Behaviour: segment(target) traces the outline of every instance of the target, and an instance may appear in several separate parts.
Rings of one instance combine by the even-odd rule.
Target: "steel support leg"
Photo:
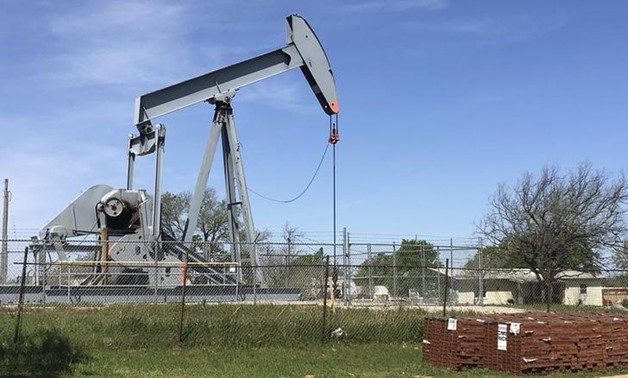
[[[165,143],[165,136],[166,130],[163,125],[157,125],[155,134],[156,136],[156,148],[155,171],[154,196],[153,201],[153,240],[158,240],[161,230],[161,194],[162,172],[162,166],[163,154]]]
[[[184,242],[191,248],[192,235],[197,226],[198,218],[219,136],[222,136],[223,163],[228,210],[229,226],[231,241],[231,256],[234,261],[240,263],[246,262],[255,267],[259,266],[259,259],[255,243],[255,232],[244,172],[241,154],[231,107],[227,102],[217,101],[209,140],[206,148],[194,193],[191,200],[188,216],[188,222],[184,236]],[[255,269],[255,282],[263,282],[261,272]],[[240,215],[243,219],[244,235],[240,235]],[[242,282],[241,268],[238,272],[238,281]],[[245,246],[245,253],[242,253],[242,246]]]
[[[256,232],[253,221],[251,209],[243,166],[243,162],[232,112],[230,110],[226,116],[226,122],[225,126],[228,139],[230,145],[232,170],[235,170],[235,181],[240,195],[241,209],[241,213],[243,218],[245,235],[246,239],[244,245],[247,252],[247,257],[243,260],[248,262],[251,266],[255,267],[254,273],[256,282],[263,282],[260,272],[257,268],[259,265],[259,260],[255,243],[255,236]]]
[[[197,226],[198,218],[208,179],[213,161],[218,140],[223,122],[217,108],[215,113],[209,137],[199,172],[199,174],[188,212],[188,221],[184,235],[184,241],[186,245],[191,248],[191,244],[194,232]]]
[[[232,149],[225,122],[221,131],[222,135],[223,164],[224,170],[226,197],[227,195],[227,209],[230,235],[231,239],[231,254],[233,261],[241,262],[240,226],[238,221],[239,217],[238,201],[237,192],[235,184],[235,178]],[[238,271],[238,280],[241,281],[241,275]],[[223,116],[226,122],[227,117],[223,112]]]

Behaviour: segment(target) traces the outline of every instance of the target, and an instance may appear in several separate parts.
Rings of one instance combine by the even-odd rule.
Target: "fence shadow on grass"
[[[24,335],[17,346],[7,341],[1,341],[0,346],[0,377],[27,377],[35,376],[58,377],[71,371],[74,364],[86,361],[88,356],[73,345],[68,337],[53,329],[45,331],[36,335]]]

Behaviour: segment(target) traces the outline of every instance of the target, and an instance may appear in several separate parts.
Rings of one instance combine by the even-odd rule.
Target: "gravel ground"
[[[366,302],[358,301],[353,301],[346,307],[355,308],[367,308],[384,310],[391,309],[396,309],[401,307],[407,309],[421,309],[435,313],[442,313],[443,307],[435,305],[413,305],[391,301],[385,302],[374,302],[370,301]],[[528,310],[504,306],[468,306],[447,306],[446,311],[488,313],[518,313],[525,312]],[[343,300],[336,300],[336,307],[339,308],[345,307]],[[307,303],[312,304],[312,302],[304,302]]]

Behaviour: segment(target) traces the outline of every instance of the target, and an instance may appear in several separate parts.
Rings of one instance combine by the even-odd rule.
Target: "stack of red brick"
[[[482,317],[436,318],[426,318],[424,326],[423,359],[439,366],[460,369],[467,367],[484,367],[495,370],[508,371],[515,374],[561,370],[600,369],[617,366],[628,365],[628,317],[599,313],[522,313],[518,314],[482,315]]]

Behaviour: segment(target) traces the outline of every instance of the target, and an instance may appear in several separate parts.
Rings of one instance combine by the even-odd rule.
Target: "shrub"
[[[18,345],[13,345],[7,342],[0,343],[0,375],[25,375],[29,376],[34,375],[43,375],[50,376],[71,370],[73,365],[86,359],[86,355],[73,345],[67,336],[61,335],[55,328],[36,335],[29,334],[22,337]]]

